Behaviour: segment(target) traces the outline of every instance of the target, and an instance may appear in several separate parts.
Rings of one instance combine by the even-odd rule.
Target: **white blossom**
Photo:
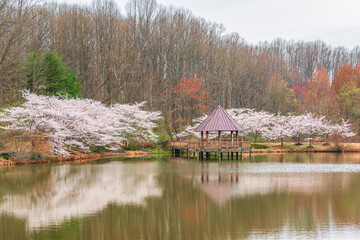
[[[89,153],[91,146],[104,146],[110,150],[119,150],[121,142],[134,139],[138,141],[145,141],[156,138],[152,130],[155,126],[154,121],[160,118],[160,112],[149,112],[141,109],[145,103],[130,105],[126,104],[122,105],[118,104],[111,107],[107,107],[103,104],[97,101],[89,99],[70,99],[65,97],[45,96],[40,96],[33,93],[23,92],[23,96],[26,100],[24,104],[19,107],[4,109],[0,112],[0,123],[7,123],[7,125],[1,124],[3,129],[22,130],[43,134],[47,136],[53,148],[52,152],[57,155],[69,155],[72,149],[77,148]]]
[[[318,117],[311,113],[307,113],[300,115],[281,115],[279,114],[275,115],[262,110],[258,112],[253,109],[242,108],[226,110],[233,119],[241,126],[245,129],[243,132],[239,132],[240,135],[247,136],[251,134],[255,135],[260,134],[263,138],[272,140],[283,139],[287,137],[299,137],[304,135],[311,136],[327,136],[337,134],[339,134],[344,137],[351,137],[357,135],[352,130],[351,124],[347,121],[342,120],[341,124],[332,123],[322,115]],[[199,134],[194,132],[194,130],[201,122],[205,120],[207,116],[202,116],[202,117],[195,119],[192,126],[187,126],[185,130],[177,136],[184,136],[195,135],[199,138]],[[211,138],[217,137],[217,133],[208,135]]]

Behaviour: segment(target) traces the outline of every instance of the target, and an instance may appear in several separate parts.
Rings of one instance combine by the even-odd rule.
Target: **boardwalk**
[[[231,155],[231,159],[233,159],[234,152],[236,155],[236,159],[238,159],[238,154],[240,153],[242,157],[242,152],[251,152],[251,142],[247,141],[244,141],[233,139],[222,138],[221,141],[217,140],[208,140],[210,141],[202,140],[204,141],[192,139],[185,141],[172,141],[173,156],[180,156],[185,153],[187,158],[193,157],[194,158],[198,158],[203,161],[203,154],[205,153],[207,159],[210,159],[210,155],[211,153],[215,154],[216,159],[222,160],[223,153],[228,153],[228,159],[230,159],[230,153]]]

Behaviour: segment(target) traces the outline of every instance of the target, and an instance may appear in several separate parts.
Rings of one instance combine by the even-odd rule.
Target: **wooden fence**
[[[219,149],[224,150],[241,149],[249,149],[251,146],[251,142],[247,141],[243,141],[234,139],[233,140],[229,138],[222,138],[220,144],[218,140],[208,140],[210,141],[202,140],[204,141],[192,139],[181,141],[173,141],[172,144],[172,148],[177,149],[192,149],[197,150],[195,149],[202,150],[215,150]]]

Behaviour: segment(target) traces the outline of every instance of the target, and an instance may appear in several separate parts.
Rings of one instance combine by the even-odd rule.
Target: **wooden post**
[[[233,147],[233,131],[231,131],[231,144]]]
[[[203,131],[201,131],[201,140],[199,145],[199,149],[201,149],[203,146],[203,139],[204,135],[203,137]]]
[[[250,162],[251,160],[251,152],[252,148],[250,146],[249,156]]]
[[[208,140],[209,133],[210,132],[206,131],[206,140],[205,147],[206,145],[205,149],[208,145],[209,138]]]
[[[188,138],[187,149],[191,148],[190,147],[190,136],[188,136]]]
[[[236,148],[238,148],[238,132],[237,130],[235,134],[236,142]]]
[[[180,138],[180,152],[179,150],[180,157],[181,159],[181,136]]]
[[[219,154],[220,156],[221,148],[221,131],[218,131],[219,145]],[[218,160],[223,160],[221,158]]]
[[[241,161],[243,161],[243,137],[241,137]]]

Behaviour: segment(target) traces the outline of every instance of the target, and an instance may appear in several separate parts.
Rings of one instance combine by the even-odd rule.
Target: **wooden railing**
[[[172,146],[173,148],[182,149],[191,149],[210,150],[214,150],[219,149],[220,145],[218,140],[208,140],[210,141],[202,140],[204,141],[192,139],[190,140],[178,141],[174,141],[172,142]],[[243,149],[247,149],[251,147],[251,142],[247,141],[243,141],[243,143],[239,140],[234,139],[232,140],[229,138],[222,138],[221,141],[221,149],[229,149],[227,150],[234,149],[241,149],[241,146]]]

